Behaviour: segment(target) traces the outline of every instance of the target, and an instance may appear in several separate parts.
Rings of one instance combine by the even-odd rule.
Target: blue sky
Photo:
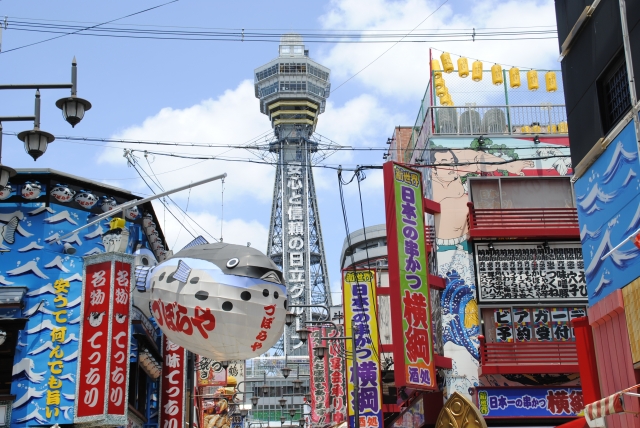
[[[64,135],[229,144],[240,144],[271,129],[267,117],[260,114],[258,101],[253,94],[253,69],[277,56],[277,43],[259,43],[137,40],[73,35],[0,55],[3,83],[45,83],[69,81],[72,56],[78,59],[79,95],[91,101],[94,107],[74,130],[63,121],[54,101],[68,94],[67,90],[43,90],[42,129],[57,135]],[[559,68],[557,40],[548,40],[399,44],[331,95],[325,114],[320,117],[317,132],[343,145],[383,147],[395,125],[413,125],[428,79],[428,48],[432,47],[488,61],[542,68]],[[445,0],[343,0],[303,2],[285,1],[265,2],[238,0],[233,2],[182,0],[164,7],[116,22],[122,24],[218,28],[279,29],[285,32],[303,29],[346,30],[388,29],[410,31],[434,11]],[[197,162],[156,156],[150,158],[152,168],[166,189],[221,172],[227,172],[223,232],[225,241],[243,244],[248,241],[264,252],[266,247],[274,172],[271,166],[215,161]],[[13,167],[48,167],[112,184],[145,195],[150,192],[122,156],[123,145],[97,143],[81,144],[57,140],[35,164],[15,137],[4,136],[3,163]],[[553,1],[519,0],[450,0],[418,28],[425,29],[546,26],[555,24]],[[42,19],[102,23],[164,2],[160,1],[121,1],[99,2],[35,0],[1,0],[0,17]],[[337,178],[334,170],[316,170],[320,211],[332,286],[339,288],[339,254],[345,234],[338,196]],[[312,44],[307,46],[313,59],[331,68],[334,89],[389,48],[388,44]],[[175,200],[215,236],[220,236],[221,186],[216,183],[176,196]],[[362,184],[366,225],[378,224],[385,220],[381,173],[371,170]],[[32,115],[33,91],[1,91],[0,115]],[[381,152],[336,153],[324,163],[338,165],[381,164]],[[9,26],[2,38],[3,51],[50,37],[49,34],[18,31]],[[345,189],[351,230],[362,227],[356,187],[354,183]],[[166,231],[170,247],[178,249],[191,237],[167,214]],[[17,132],[30,128],[30,123],[4,123],[4,131]],[[180,152],[218,154],[222,149],[173,149]],[[250,153],[239,150],[226,155],[248,157]]]

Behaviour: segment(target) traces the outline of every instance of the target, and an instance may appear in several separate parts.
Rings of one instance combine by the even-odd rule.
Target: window
[[[290,46],[280,46],[280,53],[283,54],[289,54],[291,53]]]
[[[283,92],[306,92],[306,82],[286,81],[288,82],[280,82],[280,91]]]
[[[628,112],[631,107],[629,84],[625,59],[621,52],[607,68],[598,80],[598,92],[603,130],[605,134]]]
[[[302,55],[304,52],[304,47],[302,46],[294,46],[294,54],[298,54]]]
[[[256,73],[256,77],[257,81],[260,81],[269,77],[277,73],[278,71],[278,64],[276,64],[262,71]]]
[[[278,91],[278,82],[274,83],[274,84],[264,87],[260,89],[260,96],[263,97],[267,96],[274,93]]]

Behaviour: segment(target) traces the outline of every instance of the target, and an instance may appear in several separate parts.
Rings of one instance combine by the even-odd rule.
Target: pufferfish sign
[[[155,267],[141,265],[136,269],[137,281],[137,290],[134,296],[135,305],[152,316],[168,339],[192,352],[219,361],[248,359],[262,354],[274,345],[283,333],[287,303],[286,288],[283,284],[282,273],[272,261],[258,250],[248,247],[224,243],[208,244],[204,238],[199,237],[176,254]]]

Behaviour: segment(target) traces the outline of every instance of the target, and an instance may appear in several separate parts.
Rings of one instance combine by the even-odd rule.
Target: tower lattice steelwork
[[[332,146],[324,144],[314,133],[318,117],[325,109],[326,100],[330,91],[329,70],[309,58],[301,36],[290,33],[281,37],[278,57],[255,70],[255,96],[260,99],[260,111],[269,116],[275,133],[268,146],[277,169],[275,180],[267,253],[283,271],[289,296],[289,301],[292,305],[331,304],[330,285],[320,224],[318,205],[312,169],[313,163],[326,157]],[[298,322],[287,328],[278,348],[290,355],[307,355],[307,349],[299,340],[295,330],[304,327],[303,320],[311,320],[314,310],[296,308],[291,310],[299,314]]]

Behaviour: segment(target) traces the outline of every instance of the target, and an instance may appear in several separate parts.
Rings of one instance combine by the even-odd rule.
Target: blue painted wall
[[[575,194],[577,200],[589,301],[592,306],[615,290],[622,288],[640,276],[640,250],[630,241],[602,261],[601,257],[640,227],[640,166],[633,122],[630,122],[618,135],[586,173],[575,184]]]

